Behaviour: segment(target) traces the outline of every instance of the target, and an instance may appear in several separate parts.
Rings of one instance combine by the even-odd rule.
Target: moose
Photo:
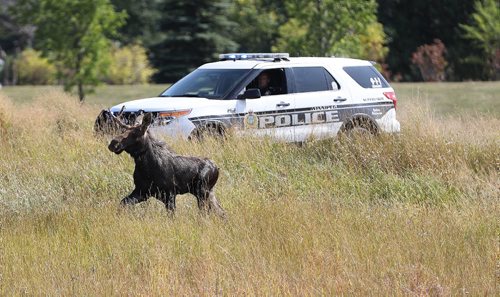
[[[131,205],[145,201],[150,197],[154,197],[163,202],[170,213],[174,213],[176,205],[176,195],[190,193],[196,197],[199,209],[206,212],[213,211],[221,217],[225,217],[225,213],[216,198],[214,192],[214,187],[218,179],[219,173],[218,167],[210,160],[196,157],[177,155],[168,147],[166,143],[155,138],[149,130],[149,128],[153,121],[152,113],[144,113],[142,122],[134,125],[126,125],[118,118],[111,114],[115,122],[120,126],[122,133],[112,139],[108,147],[109,151],[119,154],[125,151],[133,157],[135,162],[135,169],[133,174],[135,189],[127,196],[121,200],[121,205]]]

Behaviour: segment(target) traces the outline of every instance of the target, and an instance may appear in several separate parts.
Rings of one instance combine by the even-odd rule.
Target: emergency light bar
[[[226,54],[220,54],[218,58],[222,61],[227,60],[238,60],[259,59],[288,59],[289,57],[289,53],[230,53]]]

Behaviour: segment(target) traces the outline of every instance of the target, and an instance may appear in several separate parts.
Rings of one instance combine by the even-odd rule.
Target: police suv
[[[214,133],[223,134],[233,130],[236,134],[251,133],[255,135],[269,136],[286,141],[304,141],[310,138],[321,138],[333,136],[340,132],[361,131],[373,133],[387,132],[392,133],[400,131],[400,125],[396,118],[396,96],[394,91],[383,77],[369,61],[344,58],[334,58],[289,57],[285,52],[271,54],[220,54],[220,61],[203,65],[174,84],[157,97],[143,99],[122,103],[111,108],[110,112],[116,115],[122,110],[121,117],[125,123],[134,124],[140,115],[145,112],[152,112],[155,120],[152,128],[156,133],[188,139],[195,136],[202,136],[206,133]]]

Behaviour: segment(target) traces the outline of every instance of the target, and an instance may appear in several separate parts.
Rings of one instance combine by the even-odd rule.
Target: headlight
[[[192,109],[187,109],[185,110],[168,111],[158,112],[158,115],[156,122],[157,120],[158,125],[168,125],[170,122],[172,120],[180,117],[185,116],[191,113]]]
[[[159,112],[158,115],[159,118],[176,118],[188,115],[193,110],[191,109],[187,109],[185,110],[169,111]]]

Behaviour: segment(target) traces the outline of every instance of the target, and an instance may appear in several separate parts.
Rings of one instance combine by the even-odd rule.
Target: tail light
[[[395,109],[397,105],[397,98],[395,92],[383,92],[384,96],[392,101],[393,101],[394,107]]]

